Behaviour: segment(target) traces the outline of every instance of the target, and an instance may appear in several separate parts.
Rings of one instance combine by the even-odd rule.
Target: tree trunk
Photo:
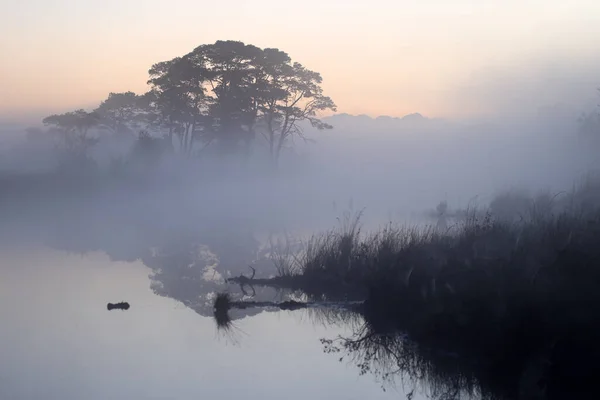
[[[187,124],[184,124],[182,135],[183,136],[182,145],[182,153],[185,155],[187,155],[188,140],[188,134],[189,126],[188,128]]]
[[[268,140],[269,144],[269,152],[271,160],[271,162],[275,167],[275,156],[274,151],[275,151],[274,147],[275,143],[275,131],[273,127],[273,111],[271,106],[271,111],[269,114],[267,121],[268,128],[269,132],[269,136]]]
[[[192,152],[194,138],[194,134],[196,126],[195,120],[189,128],[188,137],[189,135],[188,144],[188,149],[187,153],[188,157],[191,156]]]
[[[279,164],[280,157],[282,148],[286,138],[286,136],[283,131],[279,137],[275,153],[274,161],[276,166],[280,165]]]
[[[285,115],[284,123],[281,129],[279,138],[278,139],[277,148],[276,148],[274,160],[275,166],[278,166],[280,157],[280,154],[283,147],[284,142],[287,136],[289,127],[288,128],[289,122],[289,114]]]
[[[271,130],[269,134],[269,152],[271,160],[272,163],[275,164],[275,155],[274,150],[275,152],[274,145],[275,139],[274,132]]]

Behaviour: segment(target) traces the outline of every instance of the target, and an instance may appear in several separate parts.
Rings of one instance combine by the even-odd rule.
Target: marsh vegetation
[[[402,376],[421,382],[426,381],[439,399],[478,395],[487,398],[562,398],[578,393],[592,393],[599,370],[594,361],[600,351],[597,339],[600,334],[600,295],[597,289],[600,282],[600,179],[591,175],[571,193],[558,196],[543,194],[531,197],[521,193],[509,193],[496,197],[486,209],[464,210],[465,219],[446,230],[386,226],[375,233],[362,233],[359,216],[348,215],[339,228],[309,239],[300,253],[276,258],[279,276],[268,279],[241,276],[229,281],[240,284],[284,287],[304,293],[308,301],[295,306],[335,310],[340,308],[358,314],[364,321],[351,338],[323,339],[324,351],[345,354],[356,361],[362,373],[374,372],[387,379]],[[214,309],[222,326],[226,310],[231,307],[259,307],[264,305],[226,301],[219,296]],[[359,303],[328,304],[344,295],[351,299],[363,298]],[[284,304],[267,304],[273,306],[284,308]]]

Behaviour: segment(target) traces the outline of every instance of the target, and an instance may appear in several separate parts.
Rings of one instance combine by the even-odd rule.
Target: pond
[[[207,302],[215,290],[227,290],[224,282],[214,282],[198,288],[198,304],[193,304],[185,294],[177,301],[164,291],[174,290],[166,278],[157,286],[157,267],[144,265],[143,257],[135,261],[116,261],[103,251],[73,252],[34,243],[8,246],[0,250],[0,313],[3,319],[0,340],[0,398],[36,400],[105,399],[219,399],[249,397],[259,399],[375,399],[404,398],[411,388],[403,389],[403,385],[385,385],[371,374],[361,375],[359,367],[335,354],[326,353],[320,339],[352,335],[352,325],[326,324],[306,310],[286,311],[249,310],[235,315],[233,328],[229,332],[218,331]],[[107,302],[128,301],[132,307],[126,311],[107,311]],[[206,282],[225,271],[212,271],[204,266],[200,274]],[[260,292],[257,296],[272,297],[277,293]],[[190,290],[185,282],[180,291]],[[182,282],[191,280],[181,275]],[[412,399],[423,398],[416,394]]]

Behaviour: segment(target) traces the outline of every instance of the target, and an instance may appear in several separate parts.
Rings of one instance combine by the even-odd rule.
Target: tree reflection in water
[[[427,394],[430,398],[438,400],[465,399],[475,398],[482,399],[508,399],[517,398],[518,387],[510,384],[500,376],[496,375],[482,364],[482,360],[468,359],[434,345],[426,346],[415,342],[405,333],[396,329],[388,329],[389,325],[373,320],[361,303],[330,303],[306,302],[300,310],[316,324],[333,325],[345,327],[352,332],[349,336],[342,336],[320,339],[324,352],[339,357],[339,362],[350,362],[357,367],[360,375],[371,374],[381,385],[383,390],[395,387],[400,383],[410,400],[418,391]],[[234,301],[228,294],[220,293],[213,303],[213,316],[220,332],[231,337],[234,327],[228,311],[238,309],[286,309],[285,302]],[[523,398],[536,398],[527,396]]]
[[[78,218],[63,219],[59,218],[51,220],[47,229],[49,233],[44,239],[45,244],[55,249],[82,254],[93,251],[102,251],[115,261],[133,262],[139,260],[150,269],[151,289],[158,295],[170,298],[180,302],[202,316],[212,316],[213,302],[217,293],[227,285],[226,279],[246,273],[250,264],[263,276],[271,276],[277,273],[276,265],[268,258],[270,247],[259,241],[253,233],[252,227],[241,223],[224,225],[202,221],[191,222],[184,228],[179,226],[172,229],[145,213],[140,216],[130,215],[95,214],[91,212],[82,212]],[[287,299],[291,291],[262,286],[245,291],[231,290],[230,295],[239,301],[251,295],[254,299],[269,301]],[[232,310],[230,318],[236,319],[261,312],[255,309]]]
[[[390,386],[395,386],[399,381],[408,392],[407,398],[411,398],[419,388],[429,394],[432,398],[441,400],[463,398],[496,398],[490,394],[482,391],[474,372],[459,368],[460,361],[456,355],[433,350],[428,350],[411,341],[407,335],[398,332],[380,333],[374,331],[368,323],[364,323],[361,327],[354,331],[350,337],[339,337],[332,339],[320,339],[325,353],[340,355],[339,361],[349,360],[359,368],[359,375],[372,374],[381,382],[383,389]]]
[[[215,303],[226,284],[225,278],[239,276],[248,272],[248,265],[253,265],[260,276],[267,277],[278,272],[258,240],[250,233],[251,229],[235,227],[217,227],[206,224],[198,228],[168,230],[163,226],[97,217],[86,213],[82,219],[54,225],[47,244],[55,248],[82,253],[102,249],[114,260],[140,260],[151,269],[150,275],[152,288],[157,294],[177,300],[203,316],[214,316],[221,331],[234,339],[237,332],[231,320],[268,311],[299,308],[316,323],[348,327],[353,333],[347,337],[323,338],[323,350],[338,355],[341,360],[354,362],[362,374],[374,374],[385,387],[400,382],[411,385],[410,390],[422,388],[438,399],[448,399],[461,397],[518,398],[521,370],[511,373],[510,364],[495,372],[485,364],[485,359],[475,356],[471,358],[445,351],[442,345],[420,341],[418,345],[411,341],[396,322],[390,323],[354,303],[346,302],[336,294],[328,296],[309,295],[257,285],[245,292],[228,291],[226,313],[217,313]],[[243,307],[240,303],[252,301],[253,307]],[[306,303],[303,307],[289,299]]]

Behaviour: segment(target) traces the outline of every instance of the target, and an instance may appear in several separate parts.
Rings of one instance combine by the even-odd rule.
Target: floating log
[[[127,310],[131,307],[130,306],[129,303],[125,302],[119,302],[119,303],[112,304],[114,303],[109,303],[107,304],[107,308],[109,311],[114,309]]]

